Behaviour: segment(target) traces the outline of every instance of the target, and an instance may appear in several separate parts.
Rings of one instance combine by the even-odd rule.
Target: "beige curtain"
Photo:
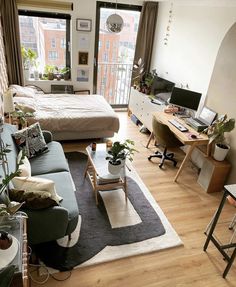
[[[144,67],[144,71],[148,72],[150,68],[151,59],[152,55],[153,44],[155,31],[157,17],[158,11],[158,3],[156,2],[144,2],[141,13],[138,31],[136,45],[135,55],[134,59],[134,63],[137,64],[140,58],[142,59],[142,63]]]
[[[7,71],[9,84],[17,84],[22,85],[24,84],[23,75],[22,62],[21,55],[20,38],[19,29],[18,12],[15,0],[0,0],[0,8],[1,20],[5,50],[6,63],[7,67]]]

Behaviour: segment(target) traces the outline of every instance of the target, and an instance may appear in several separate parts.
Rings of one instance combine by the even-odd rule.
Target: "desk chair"
[[[155,139],[160,146],[164,147],[164,152],[156,151],[155,154],[148,157],[148,160],[151,160],[151,158],[156,157],[161,158],[161,163],[158,165],[161,169],[163,165],[165,160],[168,160],[173,162],[174,166],[176,166],[177,162],[174,158],[174,153],[168,153],[167,150],[169,148],[182,146],[183,145],[174,135],[171,131],[168,126],[158,121],[157,121],[155,117],[153,117],[152,124],[153,128],[153,132]]]

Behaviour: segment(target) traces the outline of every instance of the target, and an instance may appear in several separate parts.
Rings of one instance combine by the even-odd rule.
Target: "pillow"
[[[53,181],[48,179],[36,177],[14,177],[12,180],[12,182],[14,186],[14,188],[19,190],[34,191],[34,192],[39,191],[48,192],[51,194],[51,198],[57,202],[58,204],[63,198],[61,197],[56,193],[55,184]]]
[[[19,149],[23,149],[27,157],[30,158],[35,157],[43,153],[48,151],[48,148],[44,138],[43,135],[42,131],[38,122],[28,127],[23,129],[16,132],[12,135],[15,141],[15,142]]]
[[[28,112],[32,113],[36,111],[36,106],[35,99],[33,98],[20,97],[16,97],[15,99],[14,97],[14,102],[16,106],[17,107],[21,110],[26,113]]]
[[[14,189],[10,189],[9,192],[9,196],[11,201],[22,202],[24,202],[24,207],[35,210],[43,209],[54,206],[58,206],[58,202],[53,199],[51,194],[49,192],[43,191],[29,191]]]
[[[10,85],[9,88],[13,94],[16,94],[13,96],[18,97],[22,97],[33,98],[35,94],[34,89],[28,87],[24,87],[17,85]]]
[[[20,176],[25,177],[30,177],[31,175],[31,166],[29,161],[27,157],[25,156],[22,160],[22,164],[19,165],[20,175]],[[23,154],[21,149],[17,157],[17,163],[19,164]]]

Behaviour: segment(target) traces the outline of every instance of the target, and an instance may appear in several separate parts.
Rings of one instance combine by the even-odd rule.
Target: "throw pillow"
[[[31,166],[29,161],[27,157],[25,156],[22,160],[22,154],[23,154],[22,150],[21,150],[18,155],[17,158],[17,162],[19,165],[20,176],[25,177],[30,177],[31,175]],[[23,162],[20,164],[20,159]]]
[[[58,203],[63,199],[57,193],[55,188],[55,184],[52,180],[36,177],[14,177],[12,180],[12,182],[14,186],[15,189],[30,191],[45,191],[50,193],[52,197],[52,199]]]
[[[49,192],[43,191],[29,191],[14,189],[10,189],[9,192],[9,196],[11,201],[22,202],[24,202],[24,207],[30,209],[36,210],[43,209],[54,206],[58,206],[58,202],[53,199],[51,194]]]
[[[38,122],[34,124],[33,124],[27,128],[18,131],[12,135],[19,149],[23,149],[27,157],[30,158],[37,156],[43,153],[48,151],[48,148],[44,138],[43,135],[42,131]]]
[[[28,87],[24,87],[17,85],[10,85],[9,90],[11,90],[15,97],[22,97],[33,98],[35,95],[34,89]]]

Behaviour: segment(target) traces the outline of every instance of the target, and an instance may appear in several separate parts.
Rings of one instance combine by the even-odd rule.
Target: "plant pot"
[[[36,69],[34,72],[34,78],[35,80],[39,80],[39,73]]]
[[[30,74],[29,69],[24,69],[24,78],[26,81],[29,80]]]
[[[112,164],[109,160],[108,165],[108,169],[109,173],[114,174],[112,175],[116,175],[120,173],[122,167],[122,163],[120,162],[117,164]]]
[[[226,144],[222,144],[218,143],[220,144],[215,144],[215,150],[214,148],[213,158],[218,161],[223,161],[228,153],[230,149],[230,146]]]
[[[54,80],[54,74],[52,73],[48,73],[48,80]]]

